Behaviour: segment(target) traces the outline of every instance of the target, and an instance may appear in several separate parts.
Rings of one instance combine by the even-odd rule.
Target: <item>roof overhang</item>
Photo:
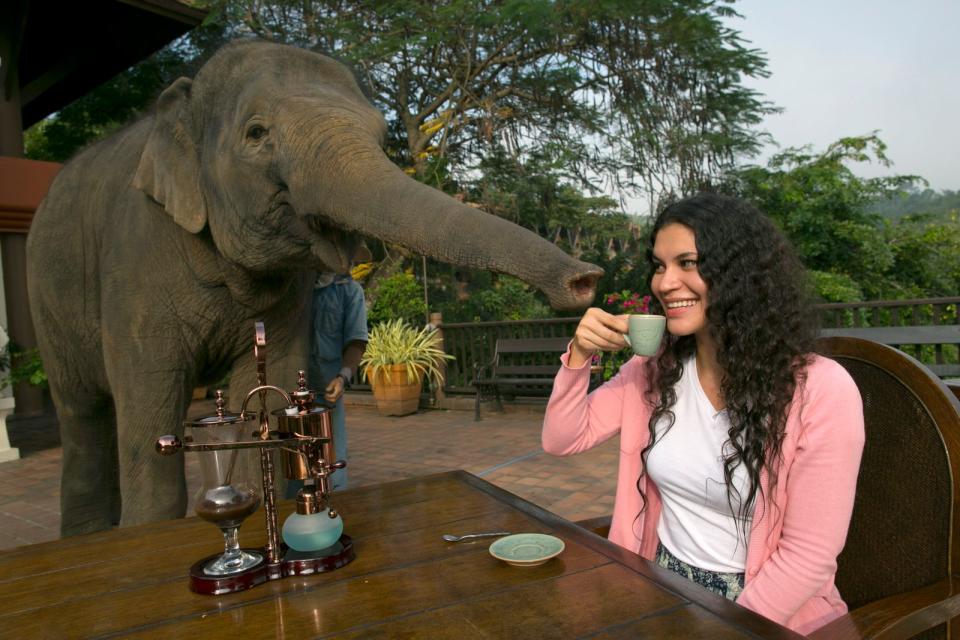
[[[20,100],[24,129],[86,94],[107,80],[155,52],[201,23],[207,13],[174,0],[92,0],[64,2],[57,0],[26,0],[26,19],[19,45],[18,61]]]

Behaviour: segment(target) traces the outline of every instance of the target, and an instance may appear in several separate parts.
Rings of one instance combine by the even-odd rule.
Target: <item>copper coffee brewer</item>
[[[182,441],[174,435],[160,436],[155,446],[161,455],[172,455],[181,450],[197,452],[204,482],[196,498],[196,514],[218,526],[224,534],[225,552],[204,558],[190,566],[190,589],[201,594],[217,595],[244,590],[265,582],[294,575],[306,575],[332,570],[347,564],[355,558],[351,537],[343,533],[341,516],[330,506],[331,474],[347,464],[335,459],[330,409],[315,403],[315,393],[307,388],[303,371],[299,372],[298,388],[290,393],[266,383],[265,334],[262,322],[255,325],[254,353],[257,364],[257,385],[246,394],[239,414],[225,411],[222,392],[218,390],[216,414],[188,419],[184,424],[187,432]],[[281,539],[275,495],[274,452],[278,448],[281,452],[284,475],[290,480],[301,480],[305,484],[296,497],[296,510],[284,523]],[[266,523],[267,543],[262,549],[240,548],[237,530],[244,519],[259,507],[261,486]],[[261,475],[259,483],[249,470],[251,449],[258,449]],[[267,397],[272,394],[279,395],[287,406],[268,414]],[[255,396],[259,401],[259,412],[247,411],[247,405]],[[270,429],[270,414],[275,418],[277,429]]]

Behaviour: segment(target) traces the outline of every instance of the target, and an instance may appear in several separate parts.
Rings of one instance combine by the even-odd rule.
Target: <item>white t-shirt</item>
[[[694,357],[690,357],[684,364],[684,372],[675,387],[677,401],[672,409],[676,418],[673,426],[666,431],[667,417],[662,418],[656,426],[657,440],[647,458],[647,472],[660,491],[663,506],[658,526],[658,534],[663,545],[678,558],[694,566],[716,572],[739,573],[744,571],[747,550],[743,531],[749,532],[749,517],[745,529],[737,518],[741,502],[736,493],[732,495],[732,512],[724,479],[722,454],[730,426],[726,410],[716,411],[701,387]],[[746,469],[741,463],[734,471],[733,482],[741,497],[745,497],[748,485]]]

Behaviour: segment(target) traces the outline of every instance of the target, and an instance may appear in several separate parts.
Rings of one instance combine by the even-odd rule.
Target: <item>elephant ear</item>
[[[161,204],[180,226],[192,233],[197,233],[204,228],[207,218],[206,208],[199,181],[199,158],[196,145],[190,107],[192,80],[181,76],[159,96],[154,124],[142,153],[132,186],[142,191]]]

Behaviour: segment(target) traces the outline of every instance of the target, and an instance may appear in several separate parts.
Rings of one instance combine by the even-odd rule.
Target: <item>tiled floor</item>
[[[347,409],[349,441],[350,486],[360,486],[453,469],[465,469],[562,516],[574,520],[605,514],[612,510],[617,460],[616,438],[587,453],[560,459],[546,454],[540,448],[542,405],[508,407],[504,414],[485,410],[483,420],[475,423],[472,411],[430,410],[399,418],[382,417],[359,395]],[[0,549],[56,539],[59,535],[59,493],[61,453],[55,419],[47,418],[9,420],[11,445],[20,448],[21,460],[0,463]],[[188,415],[194,416],[213,412],[213,404],[210,400],[195,402]],[[188,483],[191,496],[197,485],[196,464],[188,454]]]

